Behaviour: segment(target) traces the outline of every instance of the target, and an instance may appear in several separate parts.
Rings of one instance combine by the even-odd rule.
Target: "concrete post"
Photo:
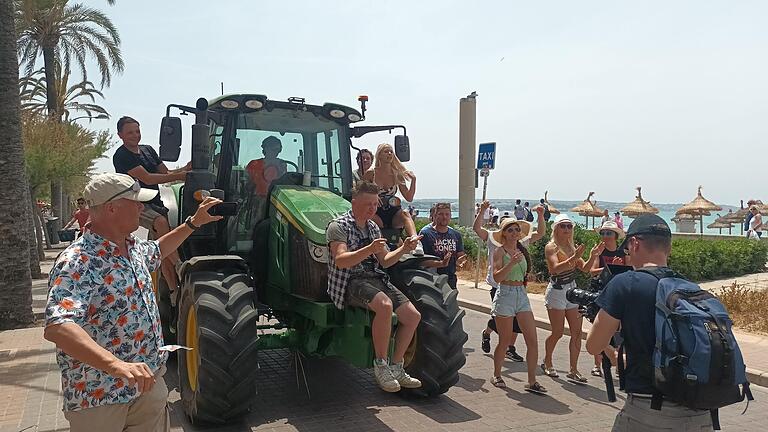
[[[474,220],[475,202],[475,172],[477,152],[476,143],[476,97],[474,93],[469,96],[460,99],[459,127],[459,224],[463,226],[471,226]]]

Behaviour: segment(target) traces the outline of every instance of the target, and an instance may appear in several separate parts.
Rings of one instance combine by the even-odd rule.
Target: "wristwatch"
[[[192,216],[188,216],[185,221],[185,225],[194,231],[200,228],[200,227],[193,224],[192,220]]]

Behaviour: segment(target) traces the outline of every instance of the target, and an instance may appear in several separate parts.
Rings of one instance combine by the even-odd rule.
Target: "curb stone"
[[[757,385],[763,387],[768,387],[768,372],[754,369],[747,367],[746,372],[747,378],[750,384]],[[459,298],[458,301],[459,306],[478,312],[490,315],[490,307],[484,304]],[[547,330],[551,330],[551,324],[546,320],[535,316],[536,327]],[[564,334],[570,336],[570,330],[566,325],[564,329]],[[586,339],[587,333],[582,331],[582,339]]]

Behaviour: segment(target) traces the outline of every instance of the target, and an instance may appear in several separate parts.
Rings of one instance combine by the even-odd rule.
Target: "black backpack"
[[[534,219],[533,215],[530,209],[526,208],[525,207],[526,217],[525,215],[525,220],[529,222],[533,222],[534,220]]]

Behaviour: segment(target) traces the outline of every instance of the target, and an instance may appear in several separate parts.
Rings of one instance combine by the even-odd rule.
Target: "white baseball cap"
[[[118,199],[127,199],[135,201],[146,202],[151,200],[158,194],[157,190],[142,188],[139,182],[130,176],[125,174],[113,173],[102,173],[94,176],[85,187],[83,196],[90,206],[96,206]]]

